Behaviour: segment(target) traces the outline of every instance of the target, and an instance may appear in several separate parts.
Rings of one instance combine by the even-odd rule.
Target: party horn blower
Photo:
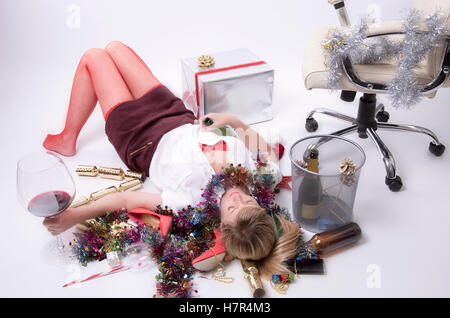
[[[110,275],[118,272],[122,272],[131,269],[140,267],[145,264],[140,262],[135,266],[126,266],[126,265],[118,267],[106,272],[102,272],[88,277],[84,279],[72,281],[62,286],[63,287],[67,287],[76,284],[84,282],[98,278]]]
[[[245,260],[241,260],[241,264],[244,271],[244,277],[247,281],[250,287],[252,292],[253,298],[261,298],[265,295],[265,291],[263,287],[261,279],[257,268],[255,264],[249,261]]]

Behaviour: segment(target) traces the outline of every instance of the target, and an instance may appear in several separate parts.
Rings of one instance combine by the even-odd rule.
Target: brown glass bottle
[[[317,250],[319,254],[326,254],[330,252],[345,246],[352,244],[356,242],[361,238],[362,234],[360,227],[355,222],[351,222],[342,226],[329,230],[316,234],[305,244],[310,244],[314,246]]]
[[[351,222],[330,230],[316,234],[308,241],[300,246],[299,254],[288,261],[286,263],[288,267],[293,273],[304,274],[324,274],[323,260],[314,255],[311,259],[310,257],[305,255],[305,251],[315,251],[318,255],[323,255],[343,247],[357,242],[361,238],[362,234],[360,227],[355,223]]]
[[[315,224],[320,216],[320,205],[322,201],[322,187],[319,175],[305,173],[305,174],[299,188],[300,214],[300,220],[306,224],[310,225]],[[307,170],[315,173],[319,173],[318,166],[319,154],[318,150],[314,148],[310,152],[309,159],[307,165]]]

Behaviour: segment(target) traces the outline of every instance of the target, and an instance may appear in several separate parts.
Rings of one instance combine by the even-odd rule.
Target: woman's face
[[[229,224],[233,222],[237,215],[240,208],[244,206],[259,206],[256,200],[251,196],[244,192],[241,188],[237,187],[232,187],[225,192],[222,197],[220,203],[221,218],[221,222]]]

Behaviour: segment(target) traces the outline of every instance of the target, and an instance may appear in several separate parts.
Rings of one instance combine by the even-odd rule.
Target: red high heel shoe
[[[138,224],[142,224],[143,223],[148,224],[159,231],[162,235],[164,237],[170,232],[172,224],[172,216],[163,215],[159,214],[147,209],[142,208],[138,208],[127,213],[130,219]],[[158,219],[159,217],[159,223],[157,219]]]
[[[210,271],[214,269],[221,263],[225,256],[226,250],[222,241],[220,238],[220,232],[214,229],[214,234],[216,238],[216,242],[215,246],[209,249],[203,253],[198,257],[192,261],[193,267],[201,271]]]

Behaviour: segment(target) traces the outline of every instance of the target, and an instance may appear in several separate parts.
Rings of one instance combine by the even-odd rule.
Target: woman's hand
[[[69,208],[56,216],[44,218],[43,225],[47,227],[48,231],[54,235],[60,234],[61,233],[75,225],[89,219],[93,219],[105,215],[107,211],[118,211],[122,209],[126,211],[131,211],[140,207],[152,210],[156,210],[158,206],[163,204],[161,194],[148,192],[134,191],[129,192],[120,192],[111,194],[89,204],[74,208]]]
[[[204,116],[199,119],[202,127],[206,130],[213,130],[219,128],[221,128],[227,125],[233,126],[237,119],[235,116],[229,114],[221,113],[208,113],[208,114]],[[205,124],[205,119],[206,119],[209,118],[212,122],[212,124],[210,125]]]
[[[80,215],[79,211],[74,208],[67,208],[64,212],[52,217],[46,217],[43,222],[43,224],[48,230],[52,235],[57,235],[65,231],[75,225],[81,221],[79,217]]]

